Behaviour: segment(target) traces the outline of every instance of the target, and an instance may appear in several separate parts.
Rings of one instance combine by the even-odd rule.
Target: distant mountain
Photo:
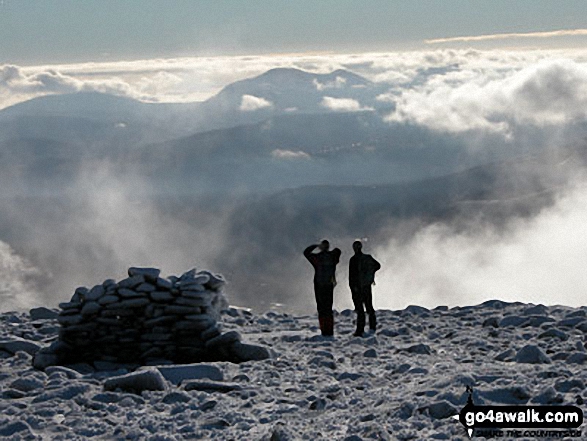
[[[289,297],[295,297],[297,287],[292,288],[284,281],[297,278],[304,267],[300,254],[304,246],[326,236],[337,244],[350,244],[355,238],[368,237],[372,245],[389,242],[390,234],[403,238],[409,238],[423,227],[435,223],[448,224],[464,229],[485,224],[506,225],[514,217],[529,217],[555,202],[558,194],[573,183],[574,174],[587,165],[587,146],[539,155],[527,155],[506,161],[488,164],[438,178],[388,185],[333,185],[309,186],[285,190],[254,199],[247,199],[235,209],[224,241],[226,249],[220,250],[217,265],[230,275],[243,299],[253,301],[261,289],[272,294],[274,301],[287,303]],[[258,280],[256,285],[247,281]]]
[[[292,113],[326,113],[334,111],[323,105],[324,96],[358,100],[362,106],[382,110],[389,109],[389,105],[378,101],[374,98],[383,91],[382,87],[348,71],[338,70],[328,74],[314,74],[295,69],[273,69],[259,76],[237,82],[227,86],[216,95],[202,103],[145,103],[129,98],[91,92],[43,96],[0,110],[0,139],[15,138],[6,134],[18,134],[29,129],[35,133],[26,135],[70,142],[70,136],[98,141],[102,136],[95,136],[95,126],[100,126],[100,135],[106,134],[108,142],[148,141],[152,142],[176,138],[199,132],[261,122],[269,117]],[[87,136],[79,136],[82,128],[89,125]],[[254,104],[243,107],[243,101],[247,104],[247,98]],[[267,105],[254,106],[259,102]]]
[[[280,114],[284,112],[311,113],[323,113],[331,111],[324,103],[324,97],[356,100],[362,107],[390,111],[389,105],[377,100],[376,97],[387,89],[387,86],[379,85],[351,72],[343,70],[337,70],[327,74],[315,74],[292,68],[280,68],[270,70],[263,74],[254,78],[242,80],[229,85],[205,103],[206,108],[212,108],[218,111],[232,113],[240,113],[240,121],[245,122],[252,112],[244,112],[240,111],[243,100],[243,96],[247,95],[266,100],[271,106],[263,107],[256,111],[265,116]]]

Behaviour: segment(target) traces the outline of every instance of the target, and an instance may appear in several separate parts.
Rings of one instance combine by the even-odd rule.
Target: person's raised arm
[[[312,253],[318,246],[317,244],[313,244],[313,245],[308,246],[304,251],[303,253],[306,258],[313,264]]]

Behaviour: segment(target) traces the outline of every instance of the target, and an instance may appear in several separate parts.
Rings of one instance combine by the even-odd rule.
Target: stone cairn
[[[126,279],[116,282],[110,279],[90,289],[82,287],[76,289],[71,301],[59,304],[61,311],[57,319],[61,326],[59,338],[47,348],[41,349],[33,361],[34,366],[41,369],[51,365],[69,365],[79,363],[93,363],[96,368],[120,364],[133,365],[150,365],[174,363],[190,363],[206,361],[227,361],[238,362],[263,359],[270,356],[266,348],[240,343],[240,333],[233,331],[222,334],[216,325],[222,311],[229,306],[222,290],[225,282],[222,276],[206,271],[191,270],[179,277],[160,278],[160,270],[153,268],[130,268]]]

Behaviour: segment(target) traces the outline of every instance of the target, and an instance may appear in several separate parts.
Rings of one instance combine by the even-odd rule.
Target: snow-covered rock
[[[126,392],[130,392],[139,394],[144,391],[163,391],[167,388],[165,380],[159,370],[152,368],[143,370],[120,376],[113,377],[108,379],[104,382],[104,391],[113,391],[120,390]]]
[[[23,351],[31,355],[33,355],[40,350],[41,346],[37,343],[18,337],[13,337],[6,340],[0,340],[0,350],[3,350],[12,354],[14,354],[19,351]]]
[[[116,282],[103,283],[105,293],[97,303],[110,295],[116,297],[115,307],[103,307],[96,315],[84,317],[82,323],[60,327],[48,320],[33,321],[28,314],[12,313],[0,314],[0,341],[23,339],[42,346],[52,341],[50,354],[44,354],[45,348],[35,354],[33,362],[58,353],[60,362],[41,371],[31,368],[31,355],[19,350],[13,353],[0,348],[0,439],[146,439],[156,441],[178,441],[182,439],[275,439],[310,440],[427,439],[468,440],[461,424],[450,417],[467,403],[466,386],[473,387],[474,404],[565,404],[584,405],[587,377],[583,331],[578,326],[559,328],[558,322],[583,315],[584,308],[554,307],[536,308],[532,305],[498,302],[478,306],[432,309],[418,314],[378,310],[379,332],[368,338],[353,338],[355,314],[337,315],[334,338],[314,338],[318,333],[316,317],[274,311],[260,315],[235,309],[221,316],[221,323],[201,331],[190,329],[178,335],[168,331],[172,325],[200,322],[199,317],[176,316],[165,311],[169,303],[152,301],[150,294],[134,290],[142,283],[149,283],[176,299],[185,297],[173,278],[167,279],[173,288],[165,289],[160,281],[148,281],[141,275],[127,287],[138,298],[150,299],[146,307],[123,309]],[[85,348],[82,343],[102,329],[114,340],[100,342],[121,351],[123,338],[132,346],[139,339],[143,349],[153,349],[150,367],[142,368],[139,363],[121,363],[109,355],[90,364],[73,359],[62,365],[72,351]],[[243,341],[217,348],[225,352],[225,361],[208,360],[183,366],[164,349],[177,345],[182,334],[181,351],[186,360],[206,353],[205,342],[232,331],[238,333]],[[524,345],[533,346],[549,357],[550,363],[515,362]],[[493,316],[498,320],[512,316],[527,317],[525,326],[483,327],[484,320]],[[79,290],[79,299],[66,305],[65,315],[79,315],[90,290]],[[264,360],[233,363],[242,349],[263,353]],[[127,376],[139,378],[105,391],[105,383]],[[141,327],[121,326],[121,321],[133,324],[137,313],[149,314]],[[138,390],[162,383],[166,390]],[[144,371],[155,372],[156,378],[140,378]],[[220,377],[200,372],[211,367]],[[59,339],[59,334],[72,340],[76,347]],[[405,350],[422,344],[429,349]],[[561,339],[558,331],[564,332],[569,339]],[[193,279],[197,272],[193,272],[183,279]]]
[[[516,353],[515,358],[516,363],[542,364],[543,363],[547,364],[551,363],[551,360],[538,346],[529,344],[523,347]]]
[[[166,380],[176,385],[178,385],[186,380],[196,380],[207,379],[217,381],[224,381],[224,375],[222,370],[216,366],[207,364],[187,364],[183,365],[154,366],[163,376]]]
[[[37,308],[32,308],[29,312],[32,320],[52,320],[57,318],[58,312],[45,307],[35,307]]]
[[[77,288],[71,301],[59,304],[62,310],[56,319],[62,327],[59,336],[59,351],[52,345],[44,350],[35,358],[33,365],[39,369],[58,364],[91,363],[95,369],[102,370],[107,365],[113,369],[118,365],[134,364],[141,365],[161,364],[165,362],[186,363],[209,361],[232,361],[239,362],[269,358],[269,352],[254,346],[239,345],[241,337],[237,331],[219,332],[217,321],[228,304],[222,290],[225,282],[222,276],[206,271],[190,270],[179,277],[161,278],[158,268],[133,268],[128,269],[128,278],[117,283],[111,279],[90,289],[83,287]],[[20,346],[32,354],[38,351],[39,344],[22,342]],[[15,343],[5,349],[10,352]]]

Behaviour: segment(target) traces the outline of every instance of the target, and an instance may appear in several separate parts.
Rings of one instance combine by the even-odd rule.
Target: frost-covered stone
[[[457,410],[452,404],[445,400],[436,402],[427,407],[429,415],[434,419],[444,419],[454,415],[458,414]]]
[[[58,315],[58,313],[57,312],[52,310],[45,307],[39,307],[35,308],[32,308],[29,312],[30,315],[32,320],[47,320],[56,319]]]
[[[99,370],[104,363],[114,370],[119,366],[160,364],[164,361],[171,363],[190,363],[206,361],[233,361],[237,362],[267,358],[268,351],[252,346],[237,346],[241,337],[235,330],[222,334],[216,325],[222,311],[228,304],[221,289],[225,280],[219,275],[191,270],[179,277],[161,278],[159,270],[152,268],[129,268],[129,277],[117,283],[112,279],[90,289],[78,288],[72,301],[60,305],[62,310],[56,318],[62,327],[59,333],[58,346],[52,345],[40,353],[33,361],[34,367],[41,369],[60,364],[89,363]]]
[[[422,343],[414,345],[404,348],[403,351],[415,354],[431,355],[431,349],[428,345]]]
[[[186,380],[196,380],[207,379],[217,381],[224,381],[223,371],[216,366],[204,364],[186,364],[184,365],[160,366],[154,366],[163,376],[166,380],[176,385],[177,385]]]
[[[237,361],[244,361],[255,360],[257,361],[271,358],[271,355],[268,349],[262,346],[255,345],[242,343],[239,342],[232,345],[230,349],[230,353],[237,358]]]
[[[518,363],[541,364],[548,364],[552,362],[551,360],[541,349],[534,345],[526,345],[517,352],[515,356],[515,361]]]
[[[86,297],[86,300],[95,301],[97,300],[105,294],[105,289],[103,285],[95,285],[89,292]]]
[[[114,391],[119,389],[126,392],[140,393],[145,390],[158,391],[162,391],[166,390],[166,385],[165,380],[161,373],[157,369],[151,368],[147,370],[143,370],[120,376],[109,378],[104,383],[104,391]]]
[[[516,405],[526,404],[532,395],[526,386],[507,386],[505,387],[500,387],[485,391],[479,391],[480,395],[484,398],[496,403]]]
[[[233,383],[228,383],[208,381],[191,381],[186,383],[184,387],[186,391],[190,391],[195,390],[195,391],[212,392],[218,392],[225,393],[237,390],[241,390],[243,388],[239,384]]]
[[[511,315],[505,317],[499,321],[499,327],[520,327],[524,325],[528,320],[528,318],[526,317],[519,316],[515,315]]]
[[[23,351],[31,355],[33,355],[41,349],[39,344],[22,338],[16,337],[12,337],[11,339],[5,340],[0,340],[0,350],[3,350],[12,354],[14,354],[19,351]]]
[[[13,422],[8,422],[0,425],[0,436],[9,439],[16,436],[23,436],[24,431],[25,433],[32,434],[31,428],[26,422],[20,421],[11,421]]]
[[[584,352],[575,352],[565,359],[566,364],[584,364],[587,360],[587,354]]]
[[[142,276],[147,280],[156,281],[160,274],[160,270],[155,268],[146,268],[132,267],[128,269],[128,273],[129,277]]]
[[[84,305],[81,310],[81,315],[84,316],[91,315],[95,314],[101,310],[101,308],[102,308],[100,304],[94,301],[89,301],[84,304]]]
[[[551,328],[547,330],[538,335],[538,338],[542,339],[547,338],[556,338],[560,340],[564,341],[568,340],[569,336],[564,332],[558,329],[554,328]]]

